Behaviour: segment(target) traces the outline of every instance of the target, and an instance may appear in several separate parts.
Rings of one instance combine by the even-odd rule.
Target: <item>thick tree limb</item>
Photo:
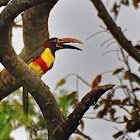
[[[42,43],[46,41],[49,37],[48,26],[48,19],[50,11],[56,3],[56,0],[48,3],[43,3],[34,7],[31,8],[27,10],[22,14],[23,24],[23,31],[25,50],[25,54],[28,58],[32,53],[33,52],[40,47]]]
[[[10,0],[0,0],[0,8],[2,6],[6,6],[7,4]]]
[[[14,18],[21,12],[30,7],[40,3],[44,1],[42,0],[31,0],[33,1],[27,0],[12,0],[3,11],[0,16],[0,39],[1,37],[0,44],[0,60],[2,64],[3,64],[10,74],[14,76],[18,82],[24,86],[32,95],[40,107],[47,124],[47,128],[49,132],[49,136],[51,137],[51,136],[55,130],[56,129],[63,123],[63,120],[58,106],[54,98],[50,92],[48,88],[32,70],[25,64],[23,60],[22,60],[18,57],[13,49],[10,44],[9,34],[10,28],[10,26]]]
[[[102,94],[107,90],[111,89],[114,85],[109,85],[102,87],[97,87],[87,94],[78,105],[74,111],[69,117],[67,121],[64,123],[60,110],[54,98],[48,88],[32,70],[27,66],[23,60],[18,57],[13,49],[10,44],[9,33],[11,24],[13,20],[18,14],[31,6],[33,6],[36,4],[43,2],[43,0],[31,0],[33,1],[27,0],[12,0],[7,6],[0,16],[0,39],[1,37],[0,44],[0,60],[2,64],[3,64],[10,74],[14,76],[18,82],[26,88],[31,94],[34,98],[38,104],[42,112],[44,117],[47,124],[47,128],[49,133],[49,140],[62,140],[68,139],[71,134],[75,131],[78,125],[79,120],[81,119],[83,115],[88,109],[92,104],[95,104]]]
[[[50,11],[57,1],[58,0],[53,0],[50,2],[46,2],[31,8],[25,11],[22,17],[23,21],[23,25],[24,43],[25,47],[19,56],[24,60],[27,60],[24,58],[26,58],[37,49],[41,46],[39,45],[42,44],[48,37],[49,36],[48,31],[48,19]],[[17,82],[15,78],[8,73],[6,69],[5,69],[1,72],[0,73],[0,91],[1,89],[0,96],[0,101],[14,91],[18,89],[21,85],[18,83]]]
[[[63,120],[58,106],[53,96],[49,90],[46,86],[40,79],[25,63],[17,56],[12,48],[9,48],[8,51],[2,58],[0,56],[0,60],[9,72],[11,74],[16,78],[18,82],[22,84],[31,94],[34,98],[38,104],[42,112],[44,117],[47,124],[47,128],[49,132],[50,136],[54,131],[54,130],[60,126],[62,124]],[[0,50],[2,50],[1,48]]]
[[[11,23],[16,16],[25,10],[31,7],[44,2],[56,3],[58,1],[56,0],[51,0],[53,1],[47,0],[32,0],[32,2],[31,2],[28,0],[21,0],[21,2],[18,0],[12,0],[14,1],[10,2],[2,12],[0,16],[0,24],[2,27],[6,27],[5,28],[3,35],[2,37],[1,35],[1,39],[0,41],[1,45],[5,45],[6,44],[2,43],[5,38],[7,34],[8,31],[9,33],[9,30]],[[7,39],[8,41],[9,39],[9,35]],[[1,34],[2,32],[4,30],[1,30]],[[9,47],[8,43],[5,47],[8,45]],[[7,27],[7,31],[6,29]]]
[[[129,42],[121,31],[121,29],[122,28],[118,27],[117,26],[111,17],[108,13],[103,4],[101,1],[102,0],[90,0],[94,5],[98,12],[98,15],[103,21],[106,25],[108,29],[112,34],[117,41],[125,51],[129,53],[129,55],[133,58],[139,63],[140,63],[140,55],[139,50],[135,49],[132,45],[130,41]]]
[[[103,86],[98,86],[94,88],[87,94],[83,98],[81,101],[82,102],[79,102],[77,106],[74,110],[69,116],[67,121],[57,130],[54,136],[57,137],[58,134],[59,136],[59,130],[61,133],[63,129],[64,137],[63,135],[63,140],[67,140],[70,136],[73,132],[74,133],[77,128],[77,127],[79,124],[79,122],[82,118],[84,114],[89,108],[90,106],[95,105],[99,98],[108,90],[113,88],[115,86],[113,85],[107,85]]]
[[[11,93],[21,87],[20,86],[20,85],[12,75],[5,69],[1,72],[0,73],[0,92],[1,90],[0,95],[0,101]]]

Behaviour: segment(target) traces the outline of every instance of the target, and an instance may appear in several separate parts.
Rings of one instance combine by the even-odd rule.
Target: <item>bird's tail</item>
[[[28,92],[23,86],[23,111],[27,119],[28,113],[28,108],[29,104],[28,97]]]

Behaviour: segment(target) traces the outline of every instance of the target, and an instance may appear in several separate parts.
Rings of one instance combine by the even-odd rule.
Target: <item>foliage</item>
[[[9,95],[5,100],[1,102],[0,107],[0,127],[0,132],[1,136],[0,138],[1,140],[5,139],[8,140],[12,139],[10,135],[11,131],[20,127],[26,124],[26,128],[29,132],[30,134],[30,138],[34,137],[33,136],[33,135],[40,139],[43,139],[44,135],[43,131],[37,136],[35,132],[36,132],[40,130],[45,130],[46,133],[46,129],[44,119],[41,115],[42,114],[37,115],[38,111],[37,113],[35,109],[35,104],[34,100],[30,97],[29,110],[29,114],[27,119],[26,119],[24,114],[23,113],[23,109],[21,99],[18,98],[18,96],[21,96],[21,92],[20,89],[13,93],[13,95]],[[35,125],[34,119],[35,120],[37,120]]]
[[[19,128],[22,126],[26,126],[26,128],[29,134],[30,139],[36,139],[43,140],[47,139],[48,134],[47,133],[46,125],[41,113],[33,98],[30,95],[29,98],[29,114],[27,119],[23,113],[23,110],[21,98],[21,93],[22,95],[21,89],[16,90],[13,94],[8,96],[6,99],[1,102],[0,107],[0,131],[0,136],[1,134],[0,140],[7,139],[5,140],[10,140],[14,139],[10,136],[11,131]],[[78,103],[78,99],[77,92],[68,93],[68,91],[62,90],[61,89],[60,94],[62,96],[58,96],[58,102],[63,115],[66,120],[69,114],[68,110],[71,108],[73,108]],[[78,140],[83,139],[79,136],[73,136],[70,138],[75,140],[76,139]],[[81,120],[80,124],[82,131],[83,129],[83,123]],[[82,134],[82,132],[78,131],[79,132]],[[20,95],[20,99],[19,97]]]
[[[64,94],[58,98],[58,103],[61,111],[65,119],[67,119],[68,115],[69,115],[68,110],[71,106],[72,107],[76,106],[78,102],[77,93],[78,92],[73,92],[69,94],[67,92],[61,91],[60,90],[60,94]]]
[[[96,117],[99,118],[109,121],[114,122],[120,124],[124,124],[125,126],[125,130],[121,130],[119,131],[115,134],[112,136],[115,138],[121,137],[121,139],[128,138],[130,137],[126,133],[139,131],[138,137],[140,134],[140,130],[139,132],[140,127],[139,125],[140,121],[139,116],[140,108],[139,96],[138,94],[140,90],[139,86],[140,84],[140,78],[137,74],[133,73],[131,67],[130,69],[129,58],[128,60],[129,54],[128,57],[120,47],[120,51],[122,58],[118,58],[119,60],[125,64],[124,67],[116,69],[112,73],[113,76],[117,76],[120,82],[120,85],[115,88],[115,89],[108,93],[106,97],[101,99],[94,107],[93,109],[98,111]],[[118,99],[116,96],[119,92],[120,93],[122,97]],[[121,110],[123,110],[124,113],[120,115],[118,112]],[[126,85],[126,81],[128,81],[127,83]],[[127,69],[124,68],[126,67]],[[118,90],[121,89],[123,90]]]

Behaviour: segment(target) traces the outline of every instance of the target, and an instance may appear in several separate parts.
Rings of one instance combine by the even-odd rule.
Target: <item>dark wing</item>
[[[26,61],[27,64],[29,64],[43,53],[46,48],[42,47],[40,48],[30,55],[28,59]]]

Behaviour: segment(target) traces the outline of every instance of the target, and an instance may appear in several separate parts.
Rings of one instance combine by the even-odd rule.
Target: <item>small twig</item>
[[[108,42],[114,38],[111,38],[102,43],[101,47],[103,47],[103,45],[104,45]]]
[[[107,0],[106,4],[108,7],[108,4],[110,0]]]
[[[18,20],[15,21],[14,19],[14,23],[16,24],[21,21],[22,21],[22,19],[18,19]]]
[[[113,122],[120,124],[125,123],[124,121],[116,121],[105,118],[90,117],[87,116],[82,118],[89,119],[101,119],[106,121]]]
[[[120,78],[117,74],[117,76],[119,80],[121,85],[123,85],[122,78]],[[129,96],[130,97],[130,95],[128,95],[125,91],[123,87],[123,91],[126,97]]]
[[[103,30],[103,31],[98,32],[88,37],[87,40],[101,33],[108,32],[107,30]]]
[[[79,91],[78,80],[77,76],[76,78],[76,85],[77,93]]]
[[[120,50],[113,50],[106,52],[101,55],[105,55],[112,52],[116,52],[117,51],[118,52]]]
[[[120,46],[120,51],[122,55],[124,61],[129,71],[130,71],[130,67],[128,63],[128,60],[126,58],[122,48]]]
[[[23,25],[15,24],[14,23],[13,27],[18,28],[23,28]]]
[[[120,46],[121,53],[123,57],[123,59],[128,69],[128,71],[130,71],[131,73],[131,71],[128,61],[128,57],[126,58],[122,48]],[[132,93],[135,99],[137,98],[134,92],[133,93],[133,89],[134,89],[131,81],[129,79],[129,85],[130,83]]]
[[[89,140],[93,140],[88,136],[84,134],[84,133],[77,129],[75,133],[80,135],[85,138]]]
[[[119,105],[120,108],[124,110],[131,116],[131,114],[123,105]]]
[[[111,45],[117,42],[115,41],[112,42],[105,47],[107,48]]]
[[[88,86],[91,88],[91,85],[88,83],[82,78],[80,78],[82,77],[76,74],[70,74],[68,75],[67,75],[65,79],[69,77],[70,76],[74,75],[75,76],[83,82]]]
[[[125,65],[125,62],[119,57],[119,53],[118,52],[120,51],[117,51],[118,60],[124,63]]]

